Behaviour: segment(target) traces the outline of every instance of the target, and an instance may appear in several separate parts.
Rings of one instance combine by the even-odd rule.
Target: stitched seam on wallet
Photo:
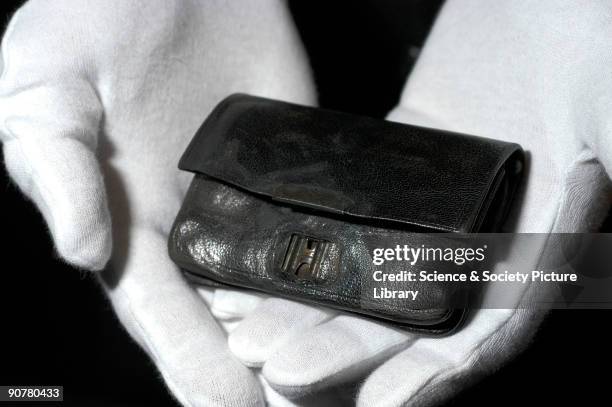
[[[406,309],[394,307],[388,303],[372,301],[368,301],[361,299],[358,297],[351,297],[322,289],[312,290],[319,293],[327,294],[335,299],[356,300],[366,305],[385,305],[385,307],[394,311],[398,311],[403,312],[407,311]],[[284,282],[268,277],[250,273],[245,271],[224,265],[220,263],[204,262],[200,262],[213,267],[223,268],[247,278],[270,281],[278,281],[284,284]],[[439,312],[436,310],[427,310],[409,309],[410,312],[428,314]],[[188,255],[188,259],[192,259],[192,255]],[[200,263],[194,263],[199,266],[200,266]]]

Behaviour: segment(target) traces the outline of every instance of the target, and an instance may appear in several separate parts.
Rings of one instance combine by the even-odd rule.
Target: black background
[[[64,385],[66,404],[94,406],[98,405],[135,406],[174,405],[154,367],[120,327],[101,291],[91,276],[72,269],[57,259],[40,215],[19,193],[1,169],[1,228],[3,232],[0,295],[0,385]],[[296,1],[289,2],[299,29],[310,55],[316,78],[322,106],[381,117],[397,102],[404,81],[414,61],[415,50],[421,45],[441,2],[429,0],[396,1],[382,0],[342,2]],[[599,400],[606,400],[611,358],[612,333],[607,329],[611,311],[554,311],[544,323],[530,347],[510,364],[454,399],[450,405],[476,405],[502,402],[516,404],[604,404]],[[7,22],[16,5],[4,2],[0,10]]]

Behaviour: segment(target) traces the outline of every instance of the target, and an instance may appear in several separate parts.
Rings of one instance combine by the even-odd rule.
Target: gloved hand
[[[612,62],[609,41],[612,36],[612,4],[607,2],[505,1],[449,0],[443,8],[405,88],[399,106],[390,113],[388,119],[520,143],[529,153],[528,179],[508,226],[511,232],[580,232],[596,230],[610,205],[610,174],[612,169],[612,78],[608,74]],[[381,324],[345,315],[331,316],[324,310],[280,299],[269,299],[262,303],[239,324],[229,337],[230,349],[248,366],[263,366],[263,373],[273,387],[284,394],[295,397],[329,386],[367,376],[358,394],[357,405],[368,406],[431,405],[443,401],[470,383],[491,372],[527,345],[542,317],[541,311],[518,309],[476,311],[459,333],[443,338],[425,338],[391,329]],[[542,248],[513,247],[509,263],[526,258],[535,266]],[[517,304],[524,296],[536,294],[529,288],[515,296]]]
[[[237,361],[228,350],[225,335],[198,294],[185,282],[167,254],[166,238],[191,176],[177,171],[178,159],[194,133],[215,104],[230,93],[239,91],[310,104],[314,103],[313,85],[304,54],[284,2],[274,0],[250,1],[197,1],[163,0],[131,1],[42,0],[28,2],[13,16],[2,42],[3,71],[0,80],[0,127],[6,166],[21,190],[34,201],[44,216],[60,256],[75,267],[93,270],[103,270],[110,256],[110,265],[102,272],[102,280],[120,320],[131,335],[153,359],[173,394],[183,405],[262,405],[262,390],[253,373]],[[231,318],[234,307],[248,308],[258,301],[249,296],[222,291],[205,295],[220,314]]]

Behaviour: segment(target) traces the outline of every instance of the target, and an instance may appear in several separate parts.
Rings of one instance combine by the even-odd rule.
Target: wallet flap
[[[520,172],[520,168],[505,168],[510,160],[515,165],[521,165],[522,149],[516,144],[487,139],[314,108],[235,93],[217,106],[200,128],[180,162],[181,169],[203,174],[250,192],[290,204],[332,214],[349,215],[367,220],[386,221],[421,230],[460,232],[476,231],[483,222],[482,215],[492,204],[508,205],[504,197],[495,197],[516,185],[511,175]]]

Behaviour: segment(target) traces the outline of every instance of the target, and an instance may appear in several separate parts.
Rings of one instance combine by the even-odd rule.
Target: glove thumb
[[[110,256],[111,248],[110,218],[103,179],[95,153],[102,110],[102,106],[91,84],[74,72],[59,72],[48,65],[32,63],[29,58],[23,58],[17,47],[9,47],[10,26],[2,43],[3,72],[0,78],[0,139],[3,143],[4,160],[9,173],[24,194],[31,198],[44,216],[60,256],[68,262],[78,267],[94,270],[102,269]]]
[[[75,266],[98,271],[104,266],[110,256],[111,246],[110,219],[103,180],[94,151],[94,135],[97,131],[97,125],[93,125],[91,114],[86,114],[81,117],[75,116],[75,106],[66,106],[67,97],[58,90],[43,86],[24,90],[13,96],[0,98],[0,128],[2,132],[3,147],[5,163],[9,173],[25,195],[32,199],[44,216],[60,256]],[[11,109],[4,108],[8,104],[13,105]]]

